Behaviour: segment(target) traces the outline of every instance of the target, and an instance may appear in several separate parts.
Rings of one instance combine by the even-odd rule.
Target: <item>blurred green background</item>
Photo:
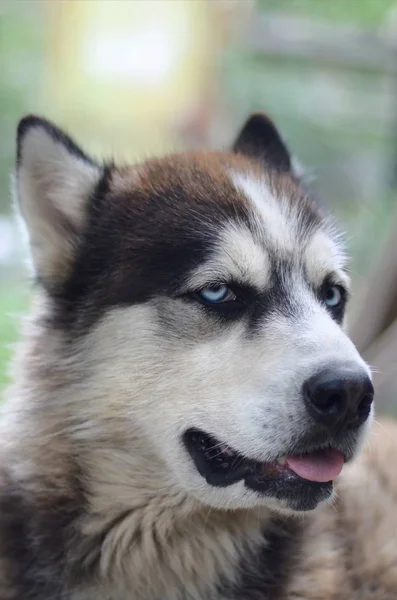
[[[346,232],[353,257],[352,269],[355,297],[352,306],[353,338],[378,370],[383,405],[393,412],[397,404],[393,373],[397,359],[397,265],[388,265],[395,250],[397,161],[397,2],[393,0],[174,0],[9,1],[3,0],[0,9],[0,246],[0,391],[7,382],[7,365],[19,327],[19,316],[27,311],[33,290],[24,264],[25,250],[12,213],[10,178],[14,161],[16,124],[23,114],[35,112],[50,118],[69,131],[87,150],[98,156],[133,160],[174,149],[207,145],[226,147],[248,114],[255,110],[266,111],[274,118],[288,142],[313,180],[312,185],[325,209],[333,212]],[[374,285],[383,299],[371,301]]]

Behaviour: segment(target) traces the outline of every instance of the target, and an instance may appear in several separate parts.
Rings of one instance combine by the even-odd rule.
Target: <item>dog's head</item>
[[[19,124],[16,187],[21,213],[26,222],[35,272],[48,300],[47,327],[62,333],[68,351],[77,356],[79,374],[94,403],[98,402],[97,418],[101,427],[111,429],[115,420],[127,438],[130,430],[138,430],[151,447],[172,485],[212,506],[230,508],[264,505],[282,509],[309,510],[332,495],[332,483],[346,461],[351,460],[362,440],[371,417],[373,392],[369,371],[343,329],[349,282],[339,239],[313,203],[306,196],[291,168],[290,156],[272,122],[257,114],[246,123],[230,152],[200,152],[175,155],[129,167],[100,166],[88,157],[70,138],[45,120],[28,116]],[[76,398],[74,406],[84,420],[87,407]]]

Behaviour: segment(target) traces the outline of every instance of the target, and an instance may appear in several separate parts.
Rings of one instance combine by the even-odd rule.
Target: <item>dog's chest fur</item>
[[[193,600],[393,600],[397,586],[397,537],[389,535],[396,527],[394,519],[397,487],[388,469],[394,448],[396,426],[385,422],[373,432],[376,446],[349,470],[339,483],[337,503],[303,518],[281,519],[243,511],[225,513],[195,511],[184,497],[174,497],[174,508],[165,508],[159,500],[118,513],[119,502],[109,499],[98,499],[90,507],[73,488],[73,483],[60,468],[52,484],[57,486],[62,497],[54,495],[54,487],[46,488],[50,481],[26,478],[19,488],[9,479],[2,479],[0,522],[0,599],[5,600],[54,600]],[[380,431],[384,432],[384,442],[377,440]]]

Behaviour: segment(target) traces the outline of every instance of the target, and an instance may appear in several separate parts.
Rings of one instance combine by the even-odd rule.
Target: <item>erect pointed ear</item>
[[[233,146],[234,152],[250,156],[262,160],[282,172],[288,172],[292,170],[291,165],[291,158],[289,152],[275,126],[271,120],[264,114],[253,114],[248,120],[240,132]]]
[[[101,178],[102,169],[93,161],[62,131],[44,119],[34,116],[27,116],[20,121],[17,132],[17,160],[15,178],[15,190],[20,212],[26,225],[34,269],[38,280],[51,291],[56,289],[67,275],[73,263],[74,254],[84,226],[89,198]]]

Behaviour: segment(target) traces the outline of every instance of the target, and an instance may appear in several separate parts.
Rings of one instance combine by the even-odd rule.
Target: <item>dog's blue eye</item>
[[[222,285],[213,286],[204,288],[198,292],[199,298],[204,302],[208,304],[218,304],[232,301],[236,299],[235,295],[228,286],[222,284]]]
[[[338,306],[342,301],[343,297],[342,290],[341,286],[337,285],[332,285],[326,288],[324,297],[324,301],[326,305],[330,308],[334,308]]]

